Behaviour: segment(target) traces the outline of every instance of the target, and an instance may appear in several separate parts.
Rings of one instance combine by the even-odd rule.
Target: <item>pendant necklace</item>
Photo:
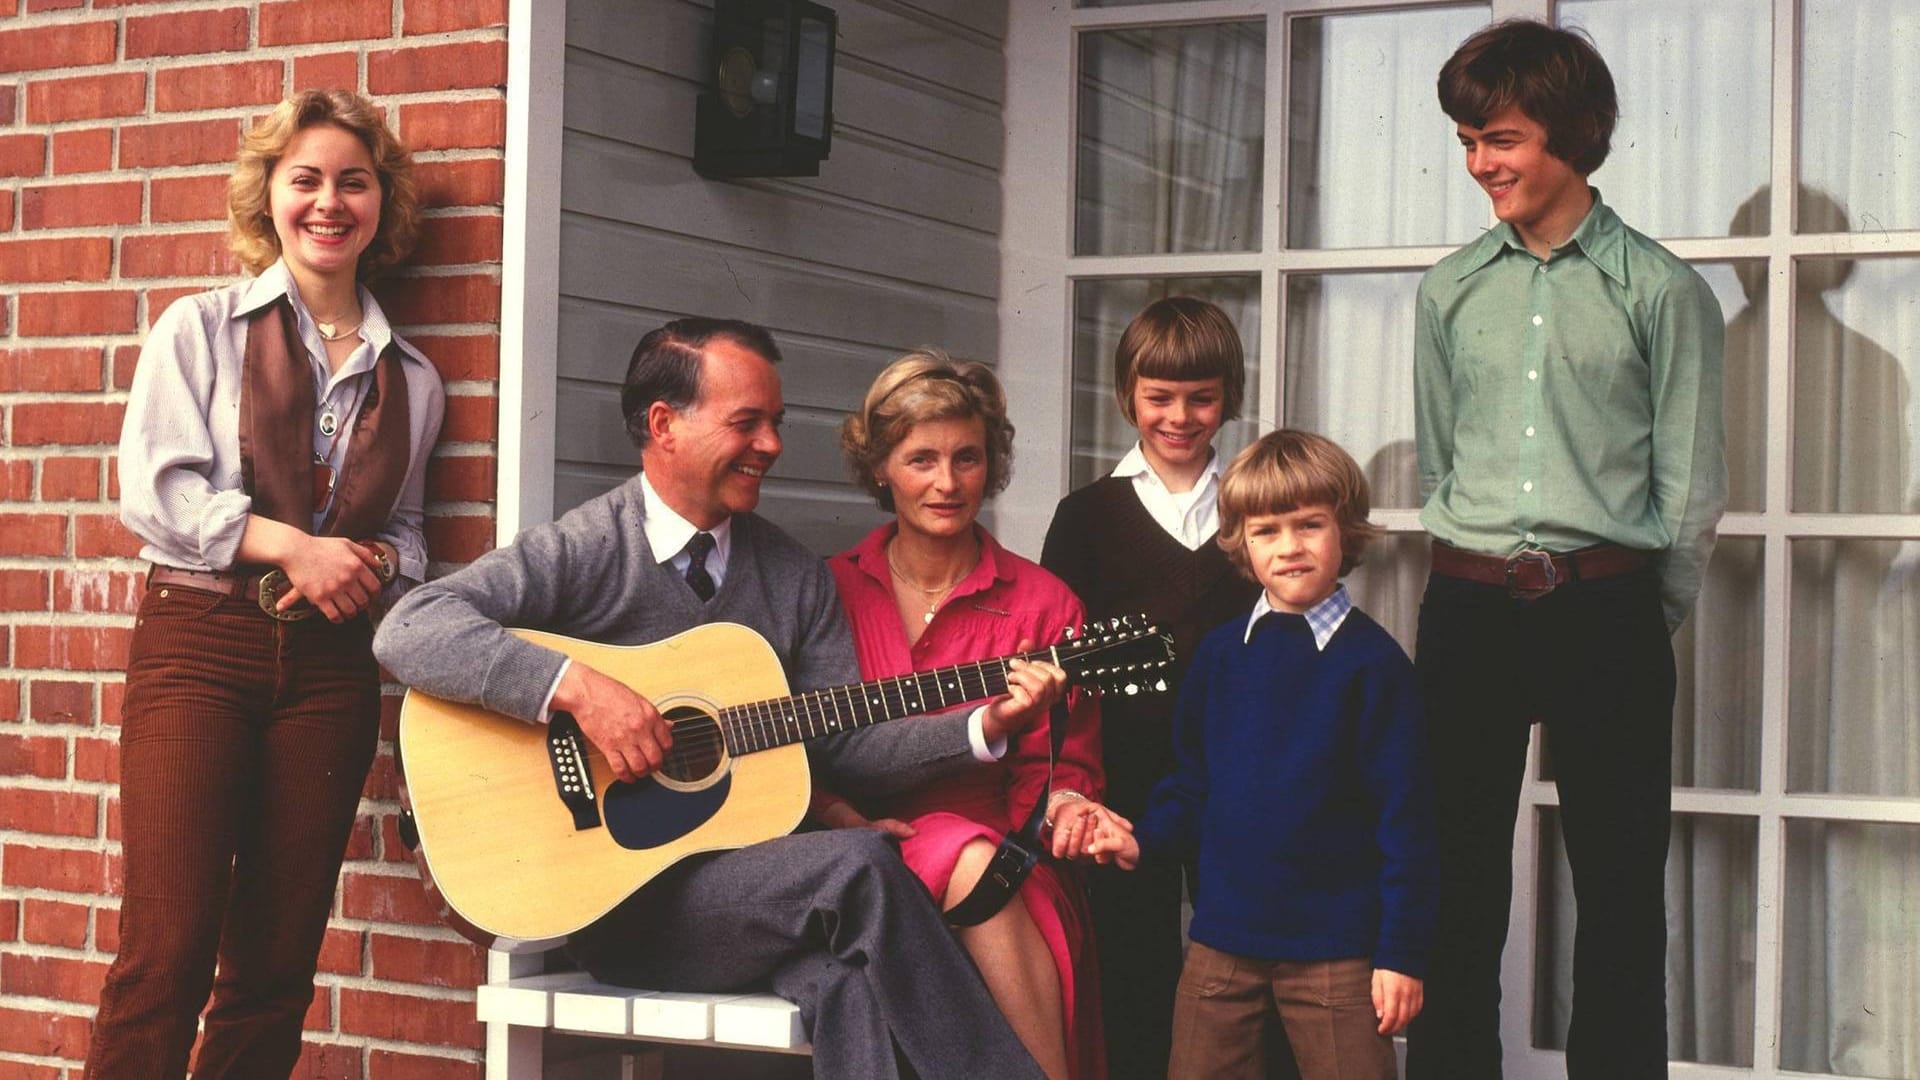
[[[930,625],[942,600],[962,581],[972,572],[972,566],[950,582],[944,585],[931,588],[921,585],[904,574],[895,563],[891,545],[886,548],[887,563],[891,574],[896,580],[921,593],[927,604],[927,609],[922,616],[923,623]],[[977,554],[974,565],[977,565]]]

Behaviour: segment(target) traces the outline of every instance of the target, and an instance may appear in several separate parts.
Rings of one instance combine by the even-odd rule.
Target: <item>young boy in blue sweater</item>
[[[1264,591],[1249,616],[1218,627],[1198,647],[1175,711],[1176,771],[1157,786],[1138,826],[1107,813],[1088,852],[1128,869],[1144,861],[1198,859],[1200,882],[1176,1003],[1170,1077],[1260,1077],[1266,1073],[1262,1025],[1276,1009],[1304,1079],[1397,1076],[1392,1039],[1420,1010],[1425,962],[1434,923],[1437,868],[1426,781],[1420,696],[1411,663],[1391,635],[1353,605],[1341,581],[1379,530],[1368,522],[1369,494],[1363,473],[1344,449],[1316,434],[1281,429],[1239,453],[1221,481],[1219,545]]]

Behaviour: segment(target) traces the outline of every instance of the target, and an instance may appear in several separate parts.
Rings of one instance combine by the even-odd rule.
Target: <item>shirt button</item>
[[[1538,376],[1537,370],[1528,370],[1527,377],[1530,381],[1537,380]]]
[[[1525,481],[1522,486],[1523,491],[1530,493],[1533,489],[1534,484],[1530,481]]]
[[[1534,532],[1529,531],[1524,534],[1525,540],[1530,543],[1535,542],[1537,538]]]
[[[1543,263],[1538,266],[1538,271],[1541,273],[1546,273],[1548,269],[1547,264]]]
[[[1543,325],[1544,320],[1541,315],[1536,314],[1532,318],[1532,324],[1535,326],[1539,326]]]
[[[1527,426],[1524,433],[1526,437],[1531,438],[1535,436],[1535,427],[1531,426]]]

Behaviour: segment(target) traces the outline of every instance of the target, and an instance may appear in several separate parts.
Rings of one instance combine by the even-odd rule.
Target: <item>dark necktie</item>
[[[685,581],[703,603],[711,599],[716,590],[715,582],[706,567],[706,559],[716,545],[711,533],[697,532],[688,542],[685,549],[689,557],[689,563],[685,572]]]

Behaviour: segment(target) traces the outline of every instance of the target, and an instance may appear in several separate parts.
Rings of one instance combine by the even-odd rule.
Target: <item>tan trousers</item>
[[[1170,1080],[1220,1080],[1225,1077],[1258,1080],[1266,1075],[1266,1045],[1261,1033],[1269,1016],[1276,1012],[1292,1045],[1302,1080],[1397,1080],[1397,1065],[1391,1039],[1380,1035],[1371,997],[1372,963],[1366,958],[1302,962],[1250,960],[1190,942],[1176,993]]]

